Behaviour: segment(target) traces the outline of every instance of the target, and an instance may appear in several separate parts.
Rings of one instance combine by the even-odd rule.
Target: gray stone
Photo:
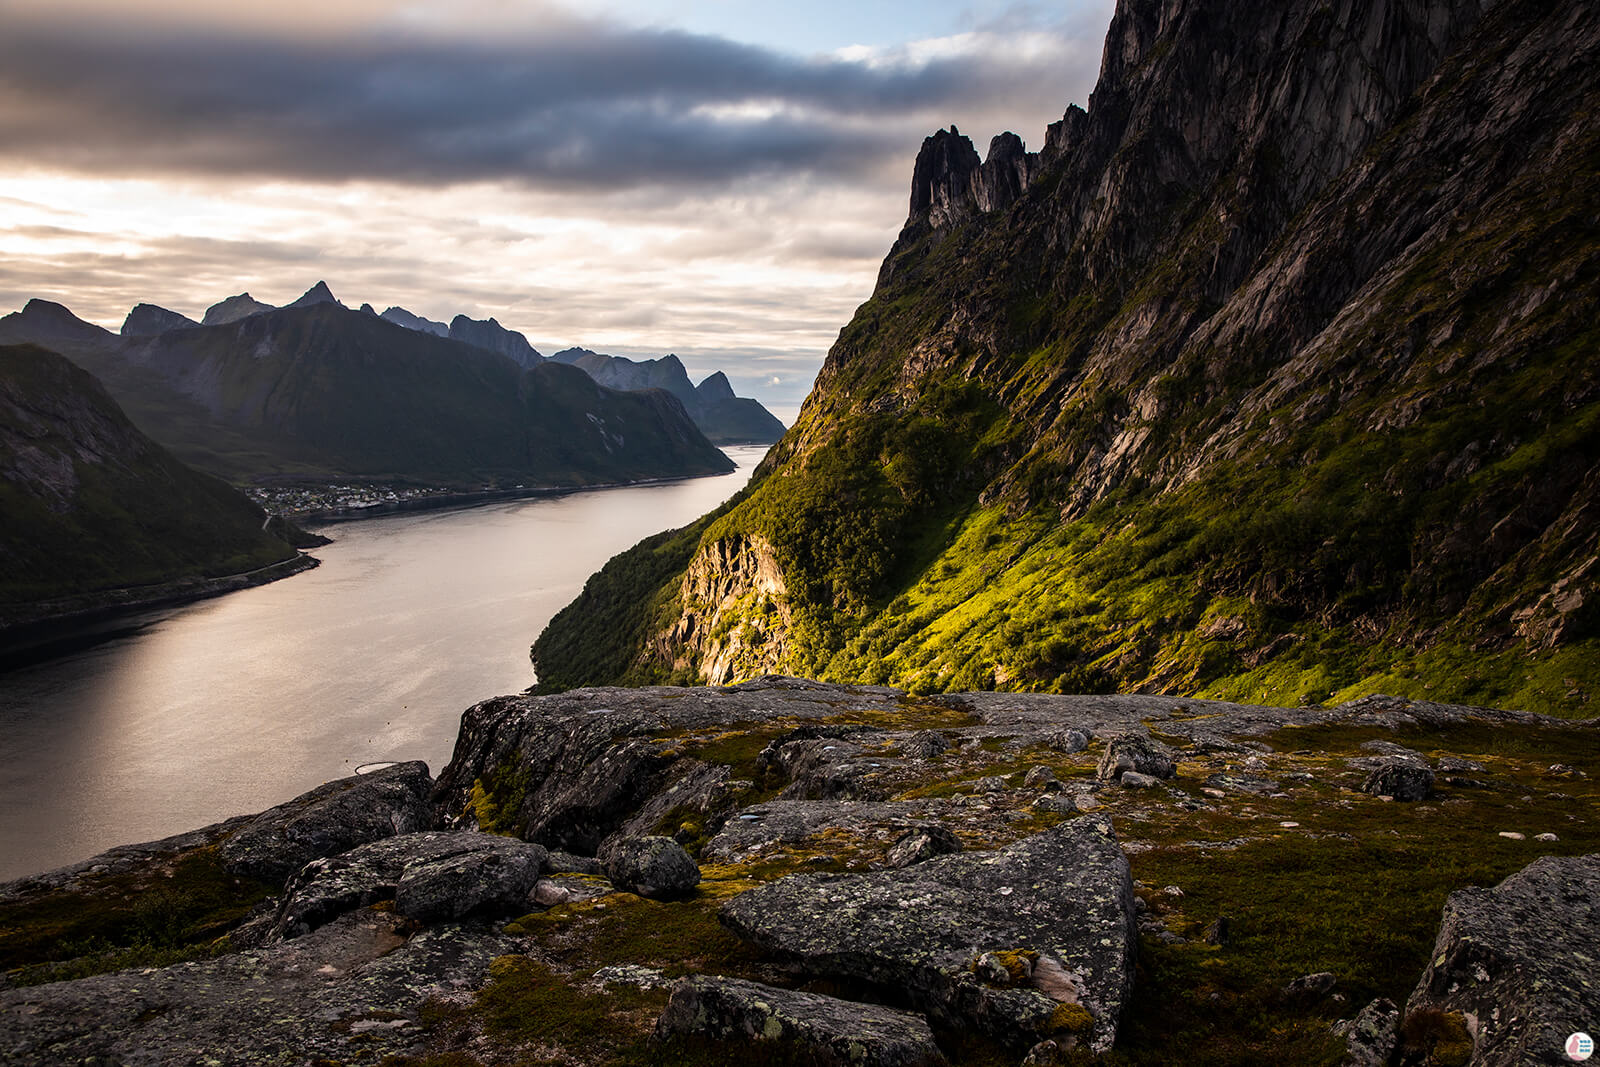
[[[908,831],[892,845],[885,855],[885,864],[891,868],[903,868],[942,855],[952,854],[962,850],[962,845],[953,833],[941,826],[932,825]]]
[[[900,745],[900,751],[906,758],[924,760],[943,754],[949,747],[948,741],[941,732],[934,730],[924,730],[914,734]]]
[[[973,780],[966,787],[974,794],[1005,792],[1007,785],[1005,778],[1000,776],[986,776]]]
[[[1160,779],[1173,778],[1176,773],[1177,757],[1175,752],[1167,746],[1146,735],[1136,734],[1124,734],[1111,738],[1097,768],[1097,777],[1103,781],[1120,780],[1128,771]]]
[[[518,914],[529,906],[547,854],[542,846],[496,838],[489,841],[473,841],[460,852],[407,864],[396,883],[395,906],[398,913],[425,923],[457,919],[473,914]]]
[[[1118,780],[1123,787],[1129,789],[1147,789],[1157,787],[1160,783],[1160,778],[1130,770],[1123,773]]]
[[[1331,992],[1337,981],[1336,976],[1330,972],[1319,972],[1298,977],[1287,984],[1281,991],[1283,996],[1287,999],[1296,1001],[1313,1002],[1321,999]]]
[[[1130,984],[1136,939],[1128,864],[1107,821],[1078,819],[994,852],[939,857],[900,871],[861,874],[793,876],[744,893],[724,905],[719,917],[734,932],[788,961],[805,977],[861,981],[893,992],[898,999],[954,1027],[975,1027],[1021,1049],[1047,1037],[1080,1036],[1098,1051],[1111,1047]],[[973,973],[974,962],[985,953],[1031,954],[1033,974],[1026,987],[995,988]],[[1076,1004],[1088,1014],[1061,1009]]]
[[[1362,791],[1375,796],[1391,796],[1398,801],[1419,801],[1425,799],[1431,794],[1434,781],[1434,774],[1425,763],[1418,763],[1404,759],[1385,759],[1383,763],[1373,769],[1362,786]]]
[[[342,914],[381,900],[394,899],[397,913],[426,922],[458,918],[470,913],[515,914],[526,910],[546,858],[544,847],[508,838],[472,832],[433,832],[393,837],[364,845],[338,856],[313,860],[287,882],[273,927],[274,940],[300,937]]]
[[[434,822],[429,797],[433,784],[426,764],[418,761],[397,764],[366,775],[355,775],[330,782],[255,816],[220,847],[223,866],[231,872],[280,885],[310,860],[336,855],[368,842],[429,829]]]
[[[566,887],[549,879],[542,879],[535,884],[532,894],[532,902],[541,907],[549,908],[565,903],[572,899],[572,892]]]
[[[950,802],[940,798],[915,801],[816,801],[776,800],[746,807],[727,819],[718,833],[702,848],[702,856],[708,860],[736,862],[749,859],[781,846],[813,846],[822,835],[841,830],[863,841],[894,841],[909,830],[938,825],[933,821],[949,816]]]
[[[701,878],[699,868],[679,843],[668,837],[648,836],[615,840],[600,857],[601,864],[607,878],[619,889],[656,900],[674,900],[692,895]]]
[[[1067,815],[1078,813],[1077,795],[1054,793],[1048,793],[1036,799],[1032,805],[1035,810]]]
[[[692,975],[677,982],[655,1029],[660,1040],[679,1034],[750,1043],[748,1063],[760,1059],[762,1046],[779,1042],[806,1049],[807,1061],[823,1067],[923,1067],[945,1063],[925,1018],[905,1011],[768,986],[739,979]]]
[[[1051,791],[1062,789],[1062,784],[1052,768],[1042,765],[1031,768],[1026,774],[1022,783],[1025,788]]]
[[[1425,1009],[1463,1014],[1475,1038],[1474,1067],[1495,1067],[1559,1061],[1555,1058],[1570,1033],[1592,1030],[1600,1010],[1600,880],[1600,853],[1577,857],[1542,857],[1493,888],[1469,888],[1450,893],[1428,967],[1406,1004],[1407,1017]]]
[[[1257,795],[1263,795],[1278,791],[1279,782],[1261,776],[1232,772],[1223,772],[1209,775],[1204,785],[1213,789]]]
[[[1092,734],[1085,730],[1076,728],[1067,728],[1048,732],[1042,739],[1042,743],[1055,750],[1070,754],[1085,751],[1093,740]]]
[[[1334,1024],[1333,1031],[1336,1036],[1343,1037],[1346,1043],[1346,1054],[1339,1067],[1387,1067],[1398,1044],[1398,1032],[1401,1019],[1399,1008],[1387,998],[1377,998],[1370,1003],[1353,1019]]]

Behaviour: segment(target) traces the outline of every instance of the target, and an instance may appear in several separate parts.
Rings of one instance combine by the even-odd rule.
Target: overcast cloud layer
[[[119,18],[112,0],[9,13],[0,46],[0,312],[45,295],[114,328],[133,301],[150,300],[189,314],[242,289],[278,304],[324,277],[347,302],[400,303],[432,318],[491,314],[546,346],[573,343],[625,355],[678,351],[696,374],[725,369],[740,387],[791,408],[852,308],[869,295],[873,274],[901,222],[917,143],[934,128],[959,122],[984,152],[989,136],[1009,127],[1034,145],[1068,102],[1086,100],[1109,7],[1096,1],[1073,20],[1046,22],[1029,12],[959,35],[807,58],[705,35],[580,19],[548,8],[529,9],[497,40],[457,29],[349,22],[312,35],[283,28]]]

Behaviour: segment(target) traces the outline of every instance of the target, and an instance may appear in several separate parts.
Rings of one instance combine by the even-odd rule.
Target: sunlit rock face
[[[670,576],[637,594],[660,618],[652,633],[617,637],[627,678],[728,678],[727,635],[757,615],[726,612],[712,631],[682,593],[710,585],[729,544],[766,542],[788,597],[784,635],[733,671],[768,670],[930,689],[1149,689],[1313,702],[1375,689],[1554,710],[1595,695],[1582,680],[1596,641],[1595,458],[1591,409],[1600,399],[1590,172],[1596,24],[1537,2],[1224,4],[1171,0],[1119,4],[1108,32],[1099,83],[1086,109],[1068,108],[1035,155],[1009,133],[993,138],[986,159],[955,129],[930,135],[914,161],[907,219],[869,299],[840,334],[800,415],[735,508],[673,545],[696,580]],[[1572,685],[1542,684],[1532,656],[1556,659]]]

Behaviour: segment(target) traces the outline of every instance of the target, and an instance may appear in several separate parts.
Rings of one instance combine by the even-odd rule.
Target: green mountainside
[[[651,539],[611,562],[540,637],[532,652],[545,687],[670,679],[718,682],[770,672],[938,690],[1163,691],[1280,703],[1325,702],[1375,692],[1575,714],[1600,693],[1600,124],[1600,18],[1592,7],[1537,0],[1331,6],[1302,0],[1273,5],[1122,0],[1111,23],[1098,86],[1086,111],[1071,107],[1035,155],[1010,133],[994,139],[986,161],[953,129],[928,138],[915,165],[910,215],[870,298],[840,335],[799,418],[738,499],[679,534]]]
[[[238,482],[291,478],[324,480],[350,477],[471,488],[486,485],[574,485],[722,473],[733,465],[700,434],[680,405],[668,396],[625,394],[601,388],[575,368],[540,364],[526,370],[505,356],[462,342],[422,333],[340,305],[329,297],[258,312],[222,324],[172,330],[151,336],[120,337],[78,320],[62,306],[34,300],[22,312],[0,319],[0,341],[32,341],[60,351],[98,375],[135,421],[185,461]]]
[[[0,346],[0,567],[0,625],[30,616],[26,605],[57,598],[198,578],[240,574],[299,558],[293,546],[264,529],[266,515],[247,497],[215,478],[190,470],[132,425],[97,380],[65,358],[34,346]]]

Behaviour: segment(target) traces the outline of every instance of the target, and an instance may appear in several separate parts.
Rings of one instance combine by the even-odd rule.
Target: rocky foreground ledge
[[[1374,697],[1335,708],[1280,709],[1161,697],[970,694],[936,697],[772,678],[720,689],[604,689],[492,699],[465,712],[454,758],[435,781],[417,762],[330,783],[280,807],[0,887],[0,1061],[23,1064],[378,1064],[431,1067],[524,1063],[1026,1064],[1062,1063],[1557,1064],[1568,1033],[1600,1029],[1600,729],[1593,723]]]

